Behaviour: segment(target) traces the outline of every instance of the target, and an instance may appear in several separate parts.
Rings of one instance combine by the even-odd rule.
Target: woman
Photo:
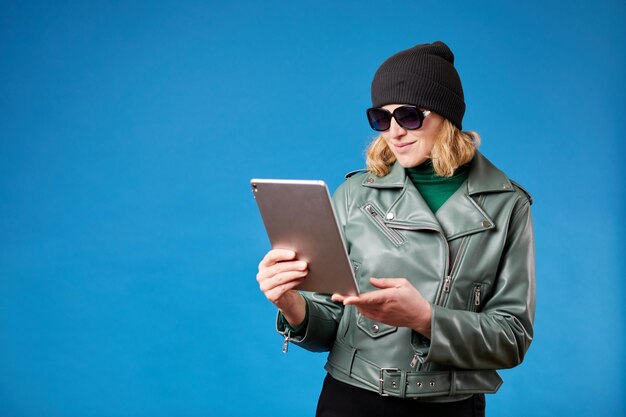
[[[502,381],[494,369],[510,368],[521,363],[532,339],[535,301],[535,258],[530,196],[476,150],[480,139],[475,132],[461,132],[465,107],[463,92],[451,50],[442,42],[414,46],[391,57],[378,68],[372,83],[372,108],[367,111],[369,124],[381,134],[367,149],[367,172],[352,173],[332,197],[362,294],[358,296],[300,293],[292,289],[305,280],[308,266],[289,250],[271,250],[260,263],[257,279],[265,296],[279,308],[277,327],[285,339],[313,351],[331,351],[325,368],[328,372],[318,404],[317,416],[421,415],[484,416],[484,393],[496,392]]]

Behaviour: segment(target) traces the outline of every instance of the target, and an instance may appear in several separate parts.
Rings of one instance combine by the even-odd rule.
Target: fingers
[[[334,302],[342,303],[342,302],[348,297],[337,293],[334,293],[331,298]]]
[[[267,267],[260,268],[257,276],[257,280],[259,283],[283,273],[296,271],[299,272],[307,272],[308,264],[304,261],[282,261]]]
[[[353,304],[357,309],[360,313],[371,318],[371,316],[377,316],[379,310],[382,304],[372,304],[362,303],[361,300],[363,300],[363,294],[359,296],[348,296],[336,293],[334,293],[331,298],[334,302],[343,303],[344,305],[348,305]]]
[[[399,288],[409,283],[405,278],[374,278],[370,278],[370,283],[374,286],[381,289],[388,288]]]
[[[271,249],[265,256],[261,261],[259,265],[259,270],[266,268],[278,262],[283,261],[287,261],[295,259],[296,254],[294,251],[286,249]]]
[[[275,305],[284,304],[290,297],[280,300],[284,295],[302,283],[308,273],[308,262],[296,260],[296,254],[294,251],[285,249],[271,249],[265,256],[259,264],[256,278],[260,288],[266,297]]]
[[[404,278],[374,278],[370,278],[370,283],[375,287],[380,289],[355,296],[347,296],[339,294],[333,294],[332,299],[336,302],[341,302],[345,305],[353,304],[359,306],[382,304],[388,303],[397,300],[399,294],[408,290],[416,291],[414,287],[410,284],[408,280]]]
[[[388,289],[383,289],[381,290],[373,291],[366,293],[361,294],[357,296],[349,296],[344,298],[343,301],[344,305],[348,305],[352,304],[357,305],[366,305],[383,304],[393,300],[394,299],[392,290]]]
[[[279,306],[284,296],[291,291],[302,282],[303,278],[302,279],[290,281],[286,283],[272,288],[264,293],[267,299],[275,305]],[[295,293],[300,294],[296,291]]]
[[[295,280],[299,281],[294,286],[298,284],[301,280],[305,278],[309,271],[305,270],[289,270],[275,274],[260,279],[258,278],[260,290],[265,293],[277,287],[285,285],[290,283]]]

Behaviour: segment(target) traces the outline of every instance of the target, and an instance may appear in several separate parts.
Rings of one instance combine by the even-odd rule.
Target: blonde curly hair
[[[436,176],[448,177],[452,176],[458,167],[472,160],[481,141],[480,135],[473,131],[462,131],[456,127],[453,123],[445,118],[443,124],[430,155]],[[379,177],[385,176],[389,173],[391,166],[395,163],[396,159],[393,153],[382,136],[381,134],[368,145],[366,152],[366,163],[368,171]]]

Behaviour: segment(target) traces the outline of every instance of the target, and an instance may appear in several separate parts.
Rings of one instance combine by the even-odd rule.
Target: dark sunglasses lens
[[[423,115],[417,108],[413,107],[398,107],[394,112],[394,116],[399,125],[406,129],[410,130],[414,130],[420,128],[422,124],[423,119]]]
[[[371,108],[367,110],[367,115],[369,123],[372,129],[379,131],[384,131],[389,129],[390,125],[391,118],[391,114],[385,110],[377,108]]]

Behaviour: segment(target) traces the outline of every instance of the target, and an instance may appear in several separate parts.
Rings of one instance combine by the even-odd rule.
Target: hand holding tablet
[[[254,195],[273,249],[288,249],[296,252],[296,260],[305,261],[308,266],[306,276],[295,289],[327,293],[338,293],[348,295],[357,295],[358,291],[353,269],[348,256],[340,229],[334,213],[327,185],[322,181],[254,179],[250,182]],[[296,264],[293,264],[292,275],[295,274]]]

